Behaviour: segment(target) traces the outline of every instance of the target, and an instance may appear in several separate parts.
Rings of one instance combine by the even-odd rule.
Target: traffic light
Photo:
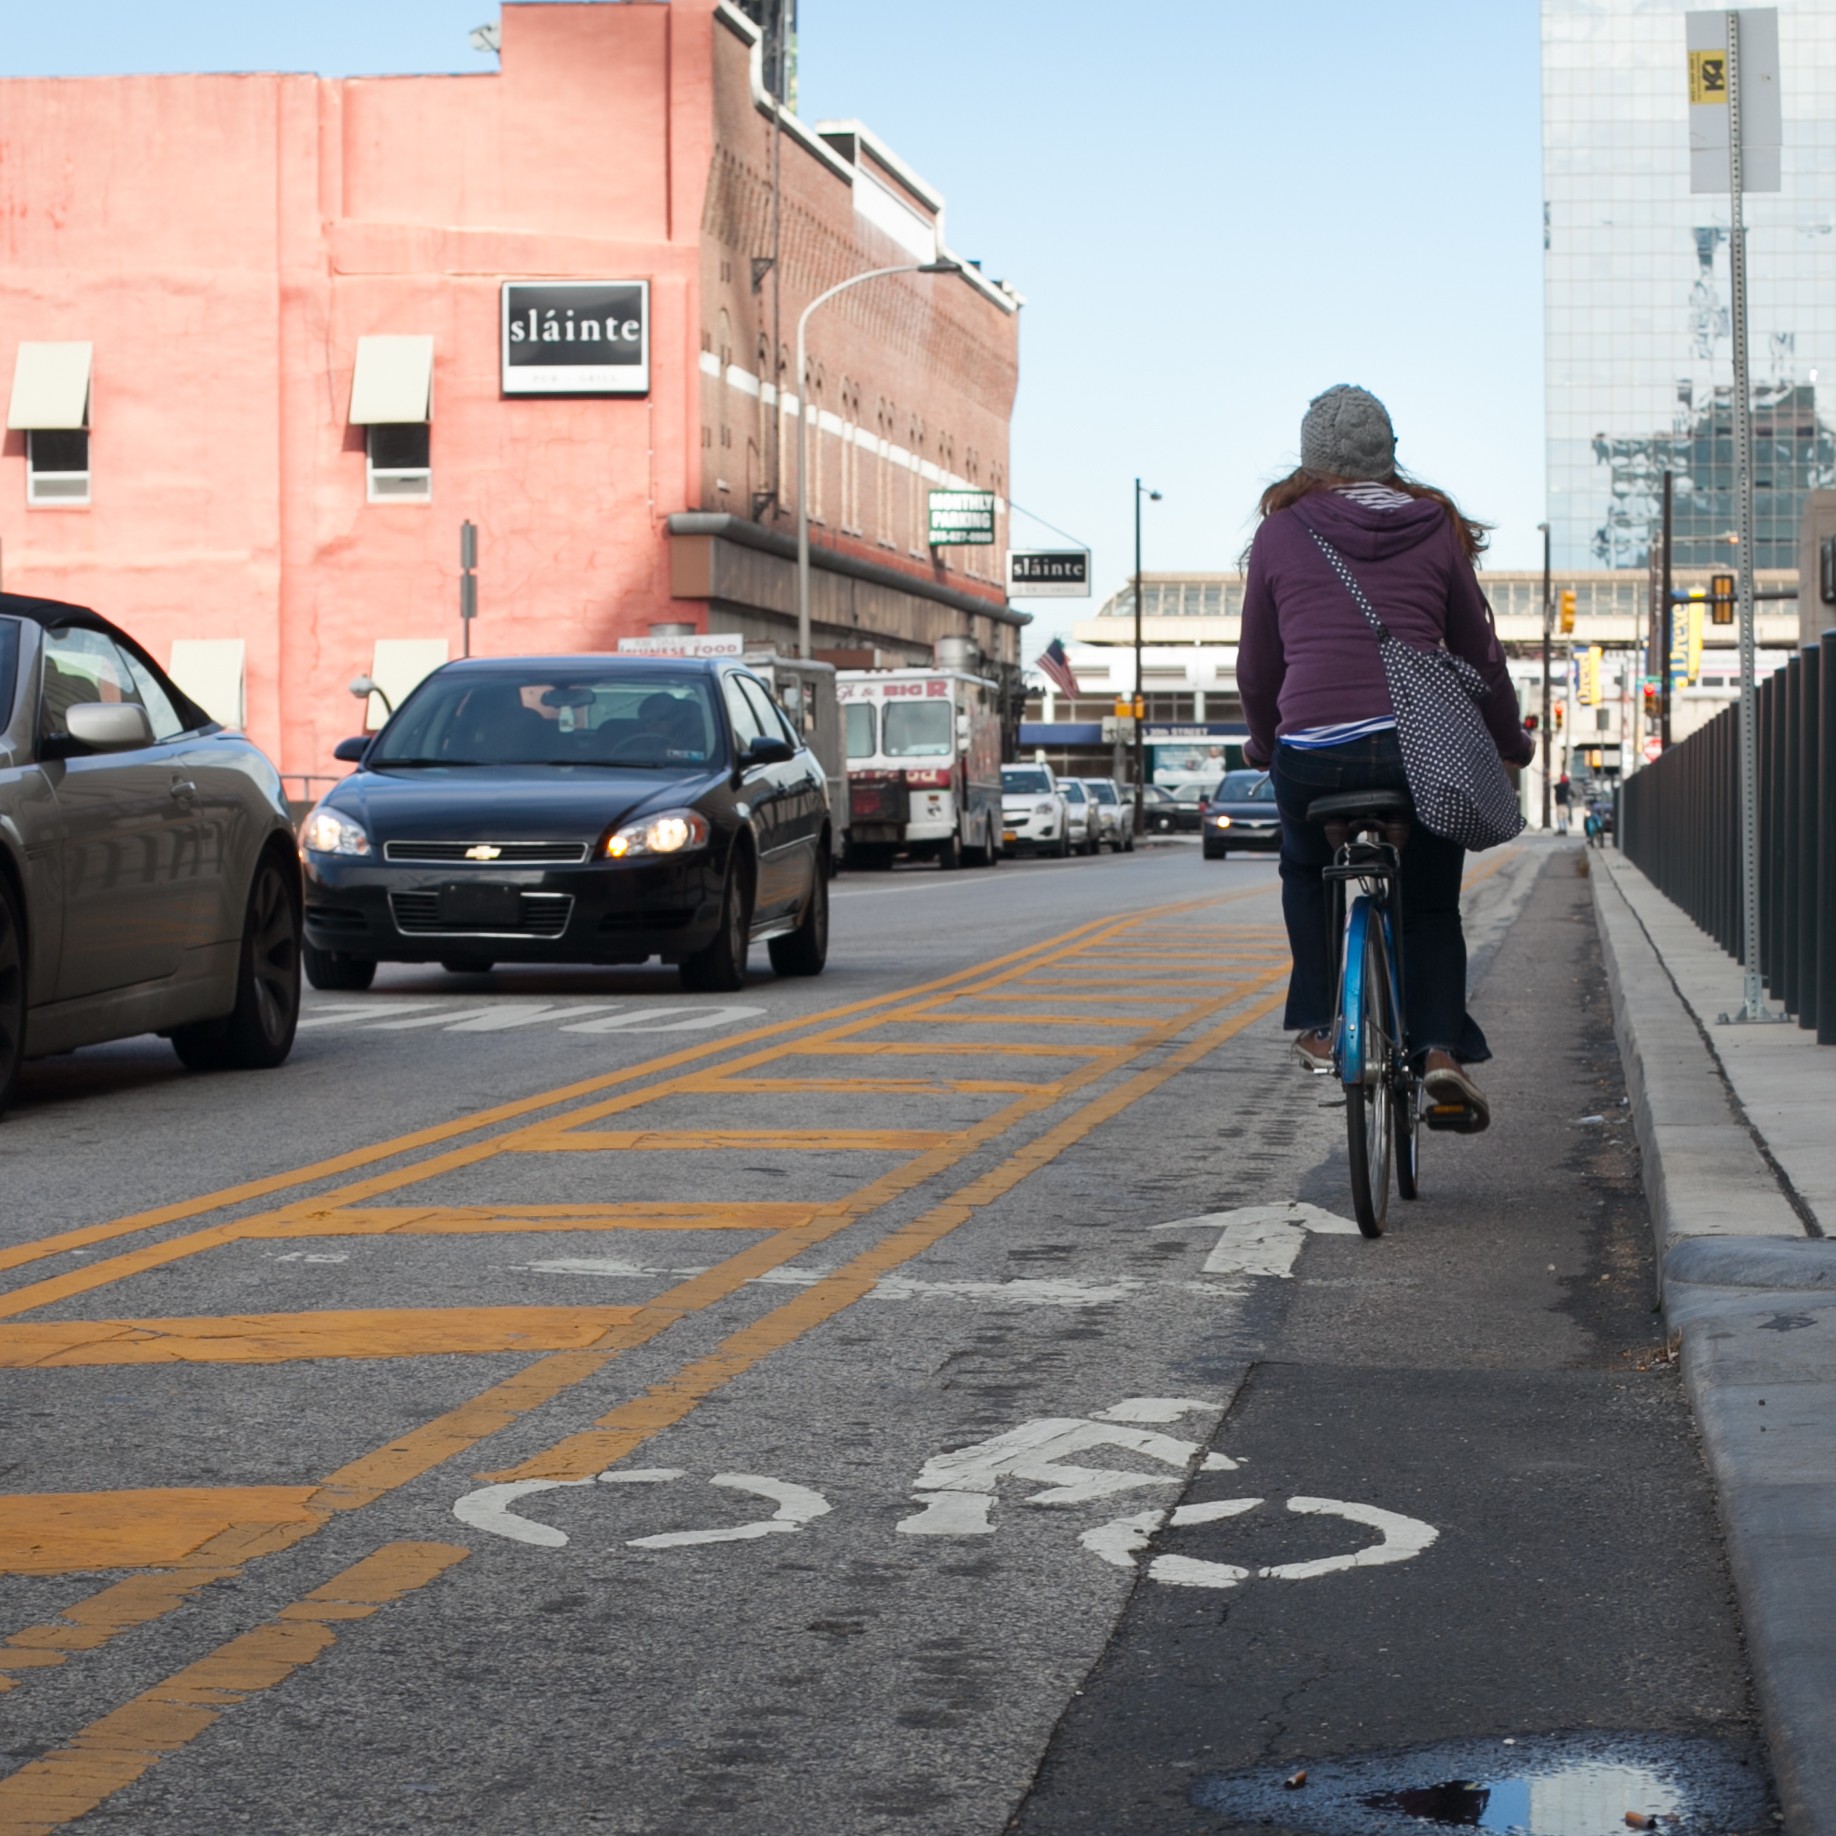
[[[1578,700],[1587,705],[1597,705],[1601,700],[1600,683],[1603,648],[1597,644],[1587,648],[1581,659],[1580,679],[1578,691]]]
[[[1643,708],[1646,719],[1655,724],[1661,717],[1659,690],[1656,684],[1648,682],[1643,686]]]
[[[1686,680],[1692,687],[1699,680],[1704,643],[1704,631],[1703,608],[1700,603],[1690,606],[1689,613],[1686,658]],[[1719,617],[1717,608],[1717,622],[1724,622]]]
[[[1561,590],[1559,601],[1560,613],[1560,631],[1565,635],[1574,633],[1576,610],[1576,592],[1572,587]]]
[[[1711,576],[1710,596],[1712,621],[1717,627],[1733,624],[1736,588],[1735,576],[1727,573],[1718,573]]]
[[[1564,705],[1558,701],[1553,710],[1554,729],[1559,733],[1563,730],[1565,722],[1565,712]]]

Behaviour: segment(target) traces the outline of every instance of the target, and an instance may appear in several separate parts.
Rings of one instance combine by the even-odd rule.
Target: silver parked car
[[[1097,844],[1108,844],[1114,852],[1132,851],[1134,845],[1132,796],[1126,798],[1114,779],[1082,779],[1091,801]]]
[[[91,610],[54,601],[0,594],[0,1109],[12,1093],[22,1061],[150,1031],[167,1036],[183,1062],[194,1069],[277,1066],[290,1052],[299,1011],[301,908],[299,857],[279,776],[269,759],[243,737],[226,732],[174,685],[135,642]]]

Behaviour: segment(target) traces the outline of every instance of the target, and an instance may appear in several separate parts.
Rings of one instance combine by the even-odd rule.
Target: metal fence
[[[1759,963],[1767,994],[1824,1044],[1836,1044],[1836,629],[1757,686],[1759,919]],[[1628,858],[1732,956],[1743,955],[1738,814],[1738,706],[1731,706],[1622,784],[1618,843]]]

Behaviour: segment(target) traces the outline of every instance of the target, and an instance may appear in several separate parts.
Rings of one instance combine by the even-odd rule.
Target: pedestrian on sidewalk
[[[1568,775],[1565,771],[1555,784],[1553,792],[1556,815],[1556,829],[1559,834],[1568,835],[1571,831],[1572,785]]]
[[[1293,962],[1284,1024],[1296,1030],[1295,1052],[1309,1071],[1330,1072],[1336,996],[1328,931],[1329,900],[1321,872],[1332,856],[1323,828],[1304,819],[1310,801],[1336,791],[1408,788],[1377,636],[1316,542],[1316,533],[1339,551],[1392,633],[1423,651],[1440,645],[1474,665],[1489,686],[1480,712],[1503,760],[1520,767],[1535,757],[1535,737],[1521,725],[1517,700],[1474,567],[1487,527],[1463,515],[1450,497],[1397,471],[1393,425],[1383,403],[1364,389],[1340,385],[1313,399],[1301,425],[1301,465],[1263,492],[1262,519],[1248,553],[1237,676],[1249,737],[1246,760],[1271,770],[1282,828],[1283,907]],[[1416,823],[1404,852],[1401,891],[1408,1038],[1432,1105],[1460,1108],[1466,1133],[1487,1127],[1490,1107],[1464,1068],[1491,1057],[1484,1034],[1465,1008],[1467,960],[1459,906],[1465,849]]]

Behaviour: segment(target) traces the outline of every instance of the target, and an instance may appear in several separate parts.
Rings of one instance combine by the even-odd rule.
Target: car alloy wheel
[[[23,1056],[26,1003],[25,957],[23,926],[19,906],[8,883],[0,878],[0,1111],[4,1111],[15,1086]]]
[[[306,943],[301,950],[306,980],[314,989],[322,991],[366,991],[373,983],[377,966],[376,959],[356,957],[319,949]]]
[[[693,992],[736,992],[745,986],[753,899],[751,862],[737,844],[723,897],[720,924],[714,939],[704,949],[684,958],[678,969],[683,987]]]
[[[815,869],[810,896],[796,930],[789,935],[770,939],[768,953],[774,971],[781,976],[813,976],[821,973],[826,965],[829,942],[830,905],[827,880],[819,862]]]
[[[291,1050],[299,1014],[301,986],[301,918],[299,902],[278,857],[270,853],[258,864],[247,905],[240,951],[235,1006],[226,1018],[175,1028],[170,1039],[185,1066],[196,1070],[272,1068],[283,1062]]]

